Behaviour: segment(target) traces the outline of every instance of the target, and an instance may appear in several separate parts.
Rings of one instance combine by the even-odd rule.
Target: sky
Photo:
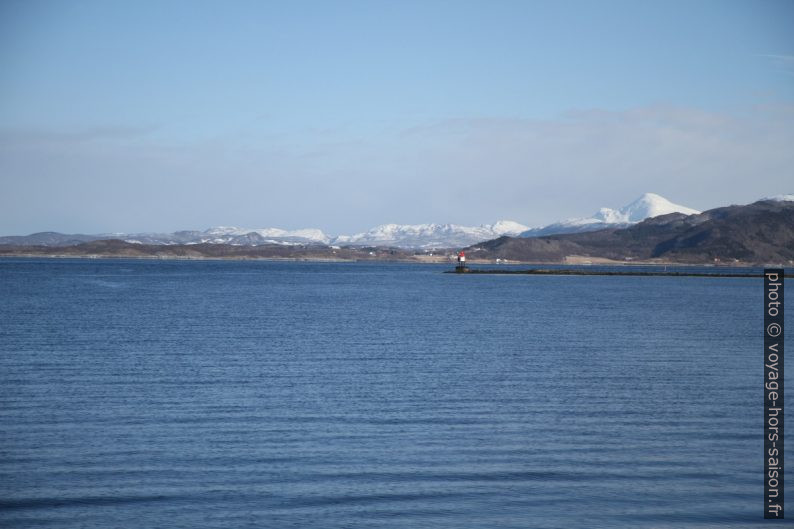
[[[357,233],[382,223],[451,223],[478,225],[508,218],[533,227],[627,203],[648,191],[700,210],[794,191],[794,2],[761,0],[553,1],[231,1],[1,0],[0,5],[0,236],[53,230],[66,233],[161,232],[217,226],[320,228],[330,235]]]

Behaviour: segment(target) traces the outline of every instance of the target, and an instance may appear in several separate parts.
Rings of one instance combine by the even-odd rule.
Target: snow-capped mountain
[[[794,194],[783,194],[779,195],[776,195],[771,197],[767,197],[761,200],[768,201],[783,202],[794,201]]]
[[[252,229],[233,227],[216,227],[203,231],[182,231],[160,234],[145,233],[137,234],[109,234],[95,237],[95,239],[119,238],[128,242],[146,244],[197,244],[204,243],[255,246],[269,244],[325,244],[359,246],[389,246],[409,249],[462,247],[506,235],[516,236],[527,230],[527,226],[511,221],[502,220],[491,225],[472,227],[450,224],[429,224],[411,225],[385,224],[354,235],[340,235],[332,239],[319,229],[284,230],[277,228]]]
[[[620,209],[602,208],[591,217],[569,219],[541,227],[529,229],[521,233],[520,237],[535,237],[556,234],[592,231],[606,228],[625,227],[642,221],[646,219],[672,213],[681,213],[687,215],[700,214],[697,210],[673,203],[661,196],[653,193],[647,193]]]
[[[222,242],[228,239],[234,239],[240,237],[248,237],[254,234],[265,240],[279,242],[315,243],[326,244],[331,240],[322,230],[313,228],[307,229],[289,230],[285,230],[277,228],[248,229],[233,227],[216,227],[205,231],[204,233],[213,238],[210,242]]]
[[[319,229],[286,230],[277,228],[252,229],[233,227],[215,227],[203,231],[189,230],[166,233],[109,233],[94,235],[70,235],[51,232],[20,236],[0,237],[0,244],[35,244],[47,246],[67,246],[96,240],[119,239],[129,243],[159,245],[225,244],[243,246],[256,246],[272,244],[291,245],[319,245],[388,246],[409,249],[465,247],[472,244],[506,235],[516,236],[527,230],[527,226],[511,221],[500,221],[494,224],[473,227],[450,224],[431,224],[409,225],[385,224],[355,235],[341,235],[332,239]]]
[[[411,225],[389,224],[380,225],[365,232],[349,236],[343,235],[334,238],[331,244],[340,245],[369,246],[390,246],[404,248],[440,248],[463,247],[483,241],[506,235],[516,236],[529,228],[516,222],[503,220],[491,225],[483,225],[476,227],[471,227],[452,224],[425,224]]]
[[[331,239],[319,229],[311,229],[287,230],[275,228],[252,229],[233,227],[216,227],[203,231],[183,231],[161,234],[144,233],[138,234],[113,234],[115,238],[122,238],[128,242],[147,244],[197,244],[204,243],[254,246],[268,244],[327,244]]]

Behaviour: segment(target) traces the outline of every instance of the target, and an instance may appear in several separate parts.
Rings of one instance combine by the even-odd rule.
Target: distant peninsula
[[[736,205],[712,209],[699,214],[690,215],[675,213],[653,217],[626,228],[536,237],[502,237],[468,247],[465,252],[469,259],[490,262],[498,260],[545,263],[584,262],[631,262],[753,264],[794,264],[794,201],[770,199],[746,205]]]
[[[418,251],[381,247],[333,247],[321,244],[309,245],[293,244],[295,245],[269,244],[253,246],[210,243],[157,245],[133,243],[121,240],[107,239],[79,243],[67,246],[21,245],[0,244],[0,257],[51,257],[124,258],[185,259],[230,259],[243,260],[254,259],[308,261],[336,261],[340,262],[359,261],[438,262],[449,262],[453,257],[445,252]]]

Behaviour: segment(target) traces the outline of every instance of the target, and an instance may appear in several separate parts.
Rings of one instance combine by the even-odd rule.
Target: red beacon
[[[457,259],[457,263],[456,272],[461,273],[465,272],[466,270],[466,259],[464,251],[460,251],[458,254]]]

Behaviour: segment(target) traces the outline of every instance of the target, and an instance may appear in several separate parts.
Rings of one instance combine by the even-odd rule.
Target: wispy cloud
[[[774,67],[779,71],[790,75],[794,75],[794,55],[778,54],[761,54],[757,56],[765,59]]]
[[[794,105],[747,106],[730,113],[665,105],[646,106],[618,111],[593,109],[570,112],[556,119],[456,118],[356,138],[340,133],[266,140],[227,138],[191,143],[167,144],[151,130],[119,127],[71,134],[5,131],[14,141],[0,141],[0,227],[10,233],[56,229],[76,231],[156,231],[230,224],[295,227],[318,226],[331,233],[361,231],[381,222],[450,222],[480,224],[506,218],[533,225],[591,213],[601,206],[618,206],[649,190],[699,210],[789,192],[794,176]],[[25,219],[25,229],[11,225],[12,219]]]
[[[531,224],[554,220],[554,216],[579,215],[603,205],[619,205],[646,191],[654,191],[701,210],[729,202],[751,201],[770,189],[785,189],[794,178],[794,157],[789,146],[794,143],[794,108],[790,105],[770,105],[746,107],[731,113],[657,104],[620,111],[592,110],[571,112],[557,119],[453,119],[410,129],[404,138],[404,163],[417,168],[412,174],[432,174],[448,188],[448,195],[470,208],[486,208]],[[419,180],[405,188],[420,186]]]
[[[96,141],[126,140],[148,136],[157,130],[157,126],[125,126],[115,125],[90,128],[73,131],[34,129],[0,129],[0,141],[7,143],[20,142],[28,143],[32,142],[53,143],[80,143]]]

